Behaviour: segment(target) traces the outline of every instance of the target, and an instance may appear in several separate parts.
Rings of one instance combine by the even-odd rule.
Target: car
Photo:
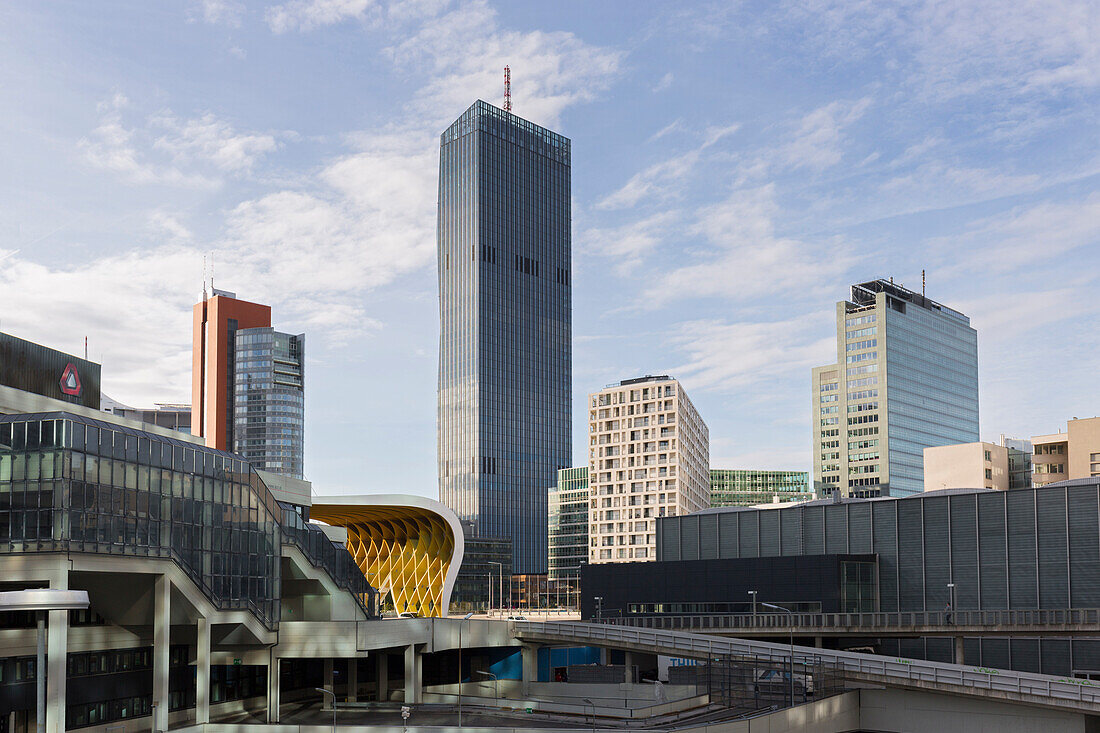
[[[420,618],[419,613],[414,612],[405,611],[407,612],[402,612],[397,615],[397,618],[402,619]]]
[[[515,621],[524,621],[528,620],[524,616],[520,615],[513,615],[515,616],[510,616],[509,615],[508,620]]]

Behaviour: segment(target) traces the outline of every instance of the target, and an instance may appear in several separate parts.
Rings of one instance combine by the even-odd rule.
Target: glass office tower
[[[557,471],[570,465],[571,313],[570,140],[479,100],[441,135],[438,206],[438,263],[441,325],[438,394],[438,453],[441,500],[469,524],[475,537],[506,537],[512,540],[514,573],[525,574],[547,572],[547,487],[557,484]]]
[[[977,337],[967,316],[899,285],[880,279],[851,286],[851,300],[837,302],[837,363],[812,369],[812,405],[814,445],[814,492],[823,497],[839,491],[844,496],[903,496],[924,491],[923,448],[974,442],[979,440]]]
[[[548,502],[548,581],[565,580],[578,577],[581,565],[588,561],[589,547],[589,495],[588,466],[559,470],[557,485],[549,487]]]
[[[233,450],[251,463],[255,468],[303,479],[304,444],[304,334],[294,335],[278,332],[269,327],[236,330],[234,354],[235,403],[234,407]]]

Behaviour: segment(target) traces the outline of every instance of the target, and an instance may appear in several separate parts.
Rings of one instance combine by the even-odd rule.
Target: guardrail
[[[1100,609],[1085,609],[977,610],[918,612],[825,613],[796,613],[792,615],[772,613],[744,614],[649,615],[632,615],[602,619],[603,624],[660,629],[681,629],[752,630],[784,632],[794,628],[795,632],[841,630],[859,632],[893,630],[938,630],[942,632],[1002,629],[1006,631],[1061,631],[1100,632]]]
[[[1023,672],[795,646],[794,664],[799,664],[799,655],[814,657],[844,673],[851,678],[871,680],[902,687],[947,688],[963,694],[998,697],[1063,708],[1100,710],[1100,682]],[[754,656],[785,665],[792,663],[789,645],[724,637],[579,622],[547,622],[515,621],[514,630],[516,638],[627,648],[689,658],[706,659],[724,656]]]

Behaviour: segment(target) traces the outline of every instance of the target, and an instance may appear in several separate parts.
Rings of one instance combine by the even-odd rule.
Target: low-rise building
[[[1074,418],[1068,422],[1066,431],[1053,434],[1034,436],[1031,441],[1034,449],[1032,482],[1036,487],[1065,480],[1100,476],[1100,416],[1086,419]]]
[[[710,477],[710,503],[711,507],[734,506],[751,506],[761,504],[782,503],[812,500],[814,495],[809,485],[809,473],[804,471],[778,471],[735,469],[717,469],[711,468],[709,473]]]
[[[1005,490],[1010,489],[1009,449],[989,442],[975,442],[924,448],[924,490],[983,488]]]

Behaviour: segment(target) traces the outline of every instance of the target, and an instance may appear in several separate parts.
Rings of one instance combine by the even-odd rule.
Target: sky
[[[585,396],[609,383],[649,373],[679,377],[710,429],[712,467],[811,470],[810,367],[835,361],[835,305],[854,283],[885,276],[916,290],[926,270],[928,297],[968,314],[979,335],[981,439],[1054,433],[1070,418],[1100,415],[1100,6],[1088,0],[824,0],[720,2],[411,0],[16,2],[0,4],[0,330],[79,355],[87,336],[90,358],[103,364],[103,392],[130,406],[190,401],[191,306],[201,298],[204,264],[217,287],[272,306],[277,329],[306,335],[306,474],[319,494],[393,492],[437,496],[435,414],[438,338],[435,219],[439,134],[476,99],[503,103],[503,66],[511,65],[514,112],[573,140],[573,462],[586,463]]]

